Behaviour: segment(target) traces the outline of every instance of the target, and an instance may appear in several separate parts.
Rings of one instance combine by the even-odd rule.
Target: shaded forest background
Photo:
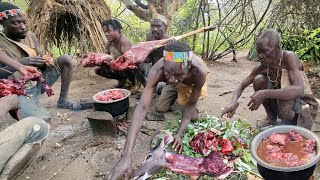
[[[165,16],[168,20],[168,34],[173,35],[179,35],[207,26],[216,26],[217,28],[213,31],[195,35],[183,40],[189,43],[193,50],[207,60],[216,60],[230,53],[234,55],[233,61],[236,61],[236,51],[245,48],[251,48],[248,58],[254,60],[256,56],[255,48],[252,43],[262,30],[271,27],[276,29],[281,32],[283,44],[283,48],[295,51],[302,60],[317,63],[320,55],[319,51],[320,37],[320,4],[315,0],[103,0],[90,0],[86,1],[76,0],[46,0],[42,3],[37,0],[15,0],[14,2],[28,12],[29,18],[33,18],[29,25],[31,30],[35,31],[39,37],[46,51],[54,51],[78,53],[93,51],[102,51],[102,46],[106,41],[101,32],[99,24],[103,19],[116,18],[121,22],[124,28],[123,33],[130,38],[133,43],[144,41],[146,33],[149,31],[149,23],[153,13],[157,12]],[[61,12],[52,11],[48,10],[49,14],[43,15],[43,10],[49,7],[58,7]],[[92,16],[96,19],[96,24],[92,25],[90,19],[83,23],[79,20]],[[86,30],[85,26],[95,26],[95,33],[89,34]],[[50,26],[47,21],[51,22],[52,27],[60,27],[60,29],[47,29],[43,27]],[[90,7],[92,12],[86,14]],[[51,19],[55,16],[60,17],[53,20]],[[47,15],[47,19],[42,18]],[[106,7],[101,9],[104,4]],[[83,13],[78,15],[81,10]]]

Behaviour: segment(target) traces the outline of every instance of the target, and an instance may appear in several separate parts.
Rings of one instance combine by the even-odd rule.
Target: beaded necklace
[[[283,50],[281,56],[279,63],[279,68],[277,69],[276,76],[275,80],[272,80],[269,75],[269,68],[270,66],[267,67],[267,76],[268,80],[272,83],[275,83],[275,85],[273,85],[274,88],[277,87],[278,83],[278,79],[280,75],[281,63],[282,63],[283,55]]]

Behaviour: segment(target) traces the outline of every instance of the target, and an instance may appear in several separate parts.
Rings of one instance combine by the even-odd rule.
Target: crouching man
[[[310,129],[314,126],[318,108],[318,103],[312,95],[311,89],[306,76],[304,72],[302,63],[294,52],[281,49],[281,40],[280,35],[275,29],[266,29],[258,38],[256,44],[258,53],[259,63],[243,81],[238,85],[233,94],[231,102],[228,104],[222,112],[222,115],[227,114],[230,118],[234,115],[239,104],[238,100],[245,88],[252,84],[255,92],[252,96],[248,106],[251,111],[257,110],[262,104],[266,112],[266,119],[256,121],[256,126],[260,128],[271,125],[282,124],[288,124],[301,126]]]
[[[41,142],[48,136],[49,132],[49,127],[47,123],[43,120],[39,118],[35,117],[27,117],[13,124],[0,132],[0,179],[2,180],[13,179],[20,175],[33,159],[36,155],[40,148]],[[10,110],[15,110],[19,108],[19,100],[17,95],[11,95],[0,98],[0,124],[2,124],[3,118],[8,112]]]
[[[165,50],[163,56],[151,69],[148,75],[147,83],[144,89],[139,103],[134,112],[125,145],[121,155],[121,159],[116,163],[112,170],[106,178],[114,180],[118,178],[124,174],[128,174],[132,162],[132,152],[135,142],[138,133],[146,116],[147,111],[153,99],[153,95],[156,89],[158,82],[165,82],[176,88],[177,97],[179,102],[184,103],[184,109],[180,126],[174,136],[173,148],[177,151],[182,152],[181,139],[188,124],[193,119],[197,119],[196,105],[199,98],[206,96],[206,86],[207,74],[208,72],[205,64],[201,58],[192,53],[190,48],[186,43],[179,41],[174,41],[174,42],[167,44],[164,49]],[[179,87],[183,87],[183,92],[179,92]]]

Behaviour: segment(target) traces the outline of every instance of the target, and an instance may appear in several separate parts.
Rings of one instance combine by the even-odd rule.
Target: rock
[[[116,125],[111,114],[107,112],[103,111],[94,111],[90,113],[87,118],[88,118],[92,131],[93,135],[96,136],[110,136],[115,137],[116,135]]]

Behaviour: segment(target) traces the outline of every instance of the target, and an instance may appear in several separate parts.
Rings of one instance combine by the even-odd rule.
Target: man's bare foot
[[[276,120],[278,119],[274,118],[269,118],[267,117],[266,119],[262,120],[257,120],[256,123],[256,128],[263,128],[269,126],[276,125],[277,121]]]

